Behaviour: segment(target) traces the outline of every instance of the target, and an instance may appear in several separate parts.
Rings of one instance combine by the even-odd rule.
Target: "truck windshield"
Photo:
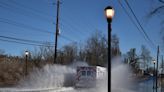
[[[86,76],[86,71],[83,71],[81,72],[82,76]]]
[[[91,76],[91,71],[87,71],[87,76]]]

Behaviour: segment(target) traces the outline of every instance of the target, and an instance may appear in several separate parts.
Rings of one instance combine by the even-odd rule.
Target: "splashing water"
[[[74,88],[75,79],[76,71],[76,67],[79,66],[87,66],[89,65],[85,62],[73,62],[73,63],[67,66],[63,65],[47,65],[42,68],[44,69],[36,69],[31,73],[30,73],[28,77],[23,80],[21,80],[19,85],[17,87],[21,88],[30,89],[37,89],[52,88],[69,87],[67,86]],[[98,83],[99,85],[99,87],[92,88],[88,89],[89,88],[81,89],[72,89],[72,91],[67,91],[70,92],[101,92],[107,92],[107,76],[104,76],[105,80]]]
[[[66,86],[73,86],[75,81],[76,67],[79,66],[77,65],[88,66],[88,64],[84,62],[76,62],[72,63],[72,64],[68,66],[60,65],[47,65],[42,68],[44,69],[34,69],[34,71],[28,75],[25,79],[21,80],[19,85],[17,86],[20,88],[49,88],[56,88]]]
[[[73,87],[75,82],[76,68],[78,66],[87,66],[89,65],[85,62],[73,62],[72,64],[65,66],[67,65],[47,65],[45,66],[41,69],[36,69],[32,72],[24,79],[20,81],[20,84],[16,87],[27,89],[36,89],[53,88],[54,88]],[[120,58],[118,58],[114,60],[112,64],[111,79],[111,92],[136,92],[129,89],[130,86],[133,85],[129,80],[127,76],[131,74],[131,72],[128,66],[124,64],[120,63]],[[107,81],[107,76],[104,76],[104,81],[99,82],[97,87],[88,89],[89,88],[81,89],[73,89],[70,91],[64,91],[67,92],[107,92],[107,85],[108,79]]]
[[[20,80],[20,84],[19,87],[34,88],[45,88],[58,87],[62,87],[64,84],[63,85],[64,81],[64,77],[65,79],[64,75],[69,72],[70,73],[75,73],[75,70],[71,68],[65,67],[67,66],[55,65],[46,65],[43,69],[39,70],[37,69],[35,70],[31,73],[30,74],[28,77],[21,81]]]
[[[131,73],[130,69],[128,65],[122,63],[121,61],[121,57],[117,57],[112,60],[111,77],[111,92],[133,92],[135,91],[129,90],[129,88],[132,84],[132,83],[128,78],[130,77],[128,76],[132,74]]]
[[[131,90],[130,89],[129,87],[132,85],[133,85],[129,79],[128,78],[130,74],[130,73],[129,69],[127,65],[119,64],[121,65],[115,65],[117,66],[113,67],[111,73],[112,73],[111,80],[111,86],[112,92],[135,92]]]
[[[87,66],[89,65],[85,62],[73,62],[72,64],[65,66],[67,65],[46,65],[41,69],[33,69],[35,70],[28,75],[30,76],[28,76],[22,80],[21,80],[19,84],[14,90],[21,90],[19,89],[20,87],[22,91],[31,89],[33,90],[35,89],[43,91],[43,89],[50,88],[59,88],[70,87],[73,89],[70,91],[61,91],[64,92],[107,92],[107,85],[108,79],[107,81],[107,76],[104,77],[104,81],[102,81],[98,83],[96,83],[100,85],[98,87],[87,89],[89,88],[79,89],[74,89],[75,78],[76,72],[76,67],[79,66]],[[133,80],[134,79],[129,79],[129,77],[132,73],[130,70],[129,66],[122,63],[121,62],[120,58],[119,58],[112,60],[111,83],[111,92],[151,92],[153,91],[148,91],[138,90],[137,91],[133,88],[134,84],[136,88],[144,88],[144,86],[140,85],[141,86],[136,86],[136,84],[132,82]],[[13,89],[7,89],[7,92],[13,92]],[[55,91],[49,91],[52,92],[57,92]],[[145,85],[147,85],[148,84],[143,84]],[[151,90],[150,88],[152,87],[149,87],[150,90]],[[140,83],[142,84],[144,83]],[[151,84],[150,86],[152,86]],[[58,92],[60,92],[59,90]]]

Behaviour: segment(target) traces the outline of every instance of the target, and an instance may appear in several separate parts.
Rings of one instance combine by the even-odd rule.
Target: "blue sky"
[[[53,33],[48,33],[38,32],[41,31],[55,32],[56,12],[56,4],[54,5],[52,4],[57,2],[55,1],[57,0],[2,0],[4,1],[0,1],[0,9],[1,13],[0,18],[0,24],[1,30],[0,32],[1,36],[6,36],[18,38],[31,40],[42,41],[54,42],[55,37]],[[61,36],[59,36],[58,44],[58,48],[60,48],[65,44],[76,42],[80,43],[85,42],[86,39],[92,34],[98,30],[104,33],[105,34],[107,33],[106,28],[106,22],[104,14],[104,7],[106,7],[109,3],[109,1],[91,0],[90,1],[84,0],[61,0],[62,4],[60,6],[59,28],[61,32]],[[22,44],[12,43],[1,41],[0,42],[0,48],[5,50],[6,54],[16,55],[20,55],[24,51],[27,49],[31,50],[36,47],[34,46],[26,45]]]
[[[132,47],[137,49],[137,53],[139,53],[141,52],[140,48],[142,44],[145,45],[150,50],[153,57],[156,58],[156,49],[154,46],[153,48],[148,44],[140,33],[123,10],[117,1],[119,0],[111,0],[111,2],[110,2],[113,6],[115,8],[116,12],[115,16],[113,20],[113,34],[117,34],[120,39],[120,47],[123,53],[129,50],[129,48],[133,48]],[[161,41],[161,37],[160,32],[161,28],[160,21],[162,19],[158,18],[160,16],[155,16],[151,18],[148,18],[147,15],[150,11],[150,10],[155,8],[157,3],[158,2],[156,2],[152,0],[128,0],[129,3],[134,12],[142,25],[146,32],[150,38],[154,43],[156,45],[160,45],[160,48],[162,44]],[[124,0],[120,0],[126,9],[128,9],[128,8]],[[129,14],[133,17],[132,13],[128,10]]]
[[[123,53],[127,52],[131,48],[136,48],[138,53],[140,53],[140,48],[142,44],[146,45],[151,51],[153,56],[157,55],[156,54],[156,50],[151,48],[146,42],[141,35],[137,28],[133,25],[128,17],[119,5],[117,0],[61,0],[60,11],[60,25],[59,25],[62,37],[59,37],[58,46],[59,48],[65,44],[73,42],[84,43],[87,38],[97,30],[103,32],[101,33],[107,34],[107,23],[104,14],[104,8],[109,5],[113,6],[115,10],[115,15],[112,24],[112,33],[117,35],[120,40],[120,48]],[[54,42],[55,38],[53,34],[38,32],[38,30],[53,32],[55,32],[56,10],[56,4],[54,5],[52,4],[57,2],[55,0],[0,0],[0,29],[1,27],[0,34],[2,36],[6,36],[19,38],[39,41],[43,41]],[[144,28],[151,39],[155,44],[160,44],[160,34],[159,36],[160,28],[160,20],[157,16],[150,19],[146,19],[146,14],[155,6],[156,2],[152,0],[128,0],[128,1],[141,23]],[[19,44],[0,41],[0,48],[5,50],[6,54],[17,55],[21,55],[24,50],[28,49],[32,50],[35,46]],[[124,0],[121,0],[122,4],[125,6]],[[63,38],[62,36],[67,37]]]

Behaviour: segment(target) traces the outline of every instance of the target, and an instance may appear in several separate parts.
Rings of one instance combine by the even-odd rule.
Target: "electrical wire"
[[[146,37],[155,48],[156,46],[152,41],[148,35],[145,30],[142,26],[140,22],[132,9],[130,5],[127,1],[128,0],[125,0],[126,3],[128,7],[132,13],[135,19],[139,25],[143,32]]]
[[[50,17],[54,17],[46,13],[43,13],[43,12],[33,8],[27,6],[18,2],[14,0],[8,0],[9,2],[20,7],[21,8],[25,8],[23,9],[29,10],[42,15],[47,16],[47,18]],[[51,20],[54,20],[50,18],[48,18]]]
[[[34,31],[46,33],[51,34],[55,34],[52,32],[48,31],[38,28],[25,24],[16,22],[15,21],[3,18],[0,18],[0,22],[5,23],[16,26],[23,28],[29,29]]]
[[[0,18],[0,22],[5,23],[19,27],[23,28],[30,29],[29,31],[35,31],[49,34],[54,35],[55,33],[45,30],[38,28],[28,25],[21,23],[16,22],[8,19]],[[75,41],[61,34],[60,35],[62,38],[70,41]]]
[[[16,26],[21,25],[20,27],[24,27],[29,28],[35,31],[39,31],[38,32],[40,31],[46,33],[52,33],[55,34],[53,32],[49,32],[44,30],[32,27],[21,23],[22,24],[14,22],[14,24],[12,20],[12,23],[7,21],[1,20],[0,22],[11,24]],[[44,14],[42,13],[41,12],[34,9],[34,10],[33,9],[33,8],[23,6],[23,5],[17,2],[12,0],[10,3],[17,4],[17,6],[21,7],[25,7],[23,8],[26,9],[33,11],[35,11],[40,14]],[[3,2],[2,3],[3,5],[8,6],[9,9],[10,7],[10,5]],[[71,41],[71,40],[63,36],[61,36],[65,39]],[[75,29],[75,27],[73,26],[70,27]],[[82,32],[81,34],[83,34]],[[4,8],[4,7],[3,6],[3,8]],[[19,7],[19,9],[20,9],[20,8]],[[76,29],[77,31],[77,28]]]
[[[0,38],[4,38],[14,40],[26,42],[34,43],[43,44],[48,42],[46,41],[37,41],[24,39],[18,38],[13,37],[3,36],[0,35]],[[49,42],[47,43],[54,44],[53,42]]]
[[[21,4],[17,2],[12,0],[10,3],[13,4],[18,5],[16,6],[18,7],[11,8],[11,5],[8,3],[2,2],[1,0],[0,5],[0,7],[8,10],[14,13],[16,12],[13,12],[15,11],[18,13],[22,15],[26,15],[25,16],[30,14],[26,14],[22,13],[22,11],[21,12],[21,14],[20,11],[18,11],[20,12],[16,11],[17,10],[20,9],[18,10],[22,10],[22,9],[22,8],[17,8],[19,7],[18,6],[20,7],[24,7],[23,8],[23,9],[24,9],[36,12],[39,14],[46,15],[42,13],[43,12],[38,11],[35,9],[28,7],[24,6]],[[8,19],[2,18],[0,18],[0,22],[5,23],[19,27],[23,28],[30,29],[30,31],[34,31],[46,33],[51,34],[55,34],[55,33],[48,31],[38,28],[28,25],[21,23],[16,22]],[[65,36],[60,34],[60,37],[67,40],[75,42],[75,41]],[[15,10],[13,11],[13,9],[16,8],[16,10]]]
[[[20,15],[23,15],[27,17],[28,16],[28,17],[35,17],[35,19],[40,19],[48,22],[53,22],[51,19],[46,18],[41,15],[35,13],[31,13],[31,12],[27,11],[26,12],[22,12],[22,11],[26,11],[21,8],[15,7],[13,8],[13,7],[12,8],[10,4],[0,1],[0,7],[5,9],[11,12],[16,14],[19,13]],[[22,10],[18,12],[18,10]],[[17,12],[17,13],[16,12]]]
[[[21,44],[27,45],[38,46],[45,46],[47,45],[39,44],[29,43],[25,42],[21,42],[12,40],[2,39],[0,37],[0,41],[9,42]],[[50,45],[50,47],[55,47],[51,45]]]
[[[153,48],[149,42],[149,41],[145,36],[141,29],[139,28],[135,22],[126,9],[123,5],[120,0],[118,0],[119,5],[120,5],[123,10],[127,15],[131,21],[133,23],[131,24],[135,24],[134,25],[139,31],[142,36],[147,43]]]

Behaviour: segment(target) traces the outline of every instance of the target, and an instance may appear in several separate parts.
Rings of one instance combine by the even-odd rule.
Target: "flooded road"
[[[164,92],[163,87],[161,87],[161,81],[162,80],[158,79],[158,85],[157,86],[159,87],[156,88],[156,82],[155,77],[151,77],[153,76],[150,77],[147,79],[143,81],[136,83],[136,85],[134,85],[134,88],[136,88],[132,90],[135,92]],[[161,88],[162,88],[162,89],[161,90]]]

